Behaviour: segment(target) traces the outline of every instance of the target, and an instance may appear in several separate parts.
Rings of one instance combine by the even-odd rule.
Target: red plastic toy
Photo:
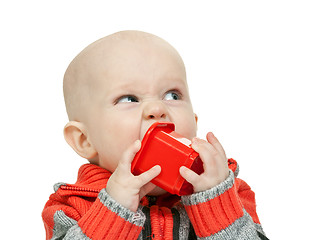
[[[191,148],[191,141],[188,139],[174,132],[176,126],[172,123],[160,122],[156,122],[149,128],[142,141],[142,145],[140,150],[136,155],[132,163],[132,172],[134,175],[138,175],[148,170],[155,165],[161,165],[161,173],[151,181],[156,185],[173,194],[182,195],[187,195],[193,193],[193,186],[189,183],[180,175],[179,170],[180,166],[185,166],[200,174],[203,172],[203,164],[198,153]]]

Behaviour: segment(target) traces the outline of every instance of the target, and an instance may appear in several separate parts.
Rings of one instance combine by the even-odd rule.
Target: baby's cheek
[[[102,157],[100,155],[99,162],[99,166],[109,171],[110,172],[114,172],[118,164],[118,162],[116,161],[110,161],[110,158]]]
[[[180,131],[181,135],[182,135],[187,138],[191,140],[192,138],[196,137],[197,128],[196,121],[194,121],[190,119],[191,120],[185,121],[183,121],[181,125]],[[178,129],[175,130],[178,131]]]

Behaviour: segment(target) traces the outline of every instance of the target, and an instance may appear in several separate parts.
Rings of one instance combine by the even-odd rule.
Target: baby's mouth
[[[143,129],[143,131],[140,135],[140,141],[142,141],[148,129],[147,128],[145,132]]]
[[[147,123],[147,125],[145,124],[147,126],[143,127],[142,125],[140,136],[140,138],[141,142],[149,129],[155,122],[151,122],[153,123]]]
[[[151,123],[147,123],[147,125],[144,129],[143,127],[141,128],[140,139],[142,141],[145,135],[149,129],[154,123],[159,122],[166,122],[166,123],[169,121],[155,121]]]

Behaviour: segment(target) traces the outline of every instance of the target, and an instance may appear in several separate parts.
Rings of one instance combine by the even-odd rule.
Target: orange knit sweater
[[[55,193],[51,195],[44,208],[42,215],[46,231],[46,239],[90,239],[94,240],[107,239],[194,239],[198,238],[213,239],[265,239],[257,214],[254,194],[248,185],[243,181],[235,177],[238,172],[237,163],[233,159],[229,159],[230,174],[226,181],[209,190],[187,196],[180,197],[168,194],[157,198],[153,197],[144,197],[137,212],[132,212],[119,204],[106,193],[105,187],[111,174],[106,170],[91,164],[85,164],[79,170],[78,179],[75,184],[68,184],[60,183],[55,185]]]

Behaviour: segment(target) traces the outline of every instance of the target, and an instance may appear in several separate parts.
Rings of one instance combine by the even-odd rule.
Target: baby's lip
[[[145,135],[149,129],[155,122],[151,122],[153,123],[149,123],[145,126],[147,127],[145,127],[141,130],[140,139],[142,141]]]
[[[140,135],[140,140],[142,141],[147,131],[147,128],[145,132],[144,130]]]
[[[154,123],[159,122],[169,122],[167,121],[155,121],[153,122],[149,124],[148,124],[146,128],[142,129],[140,136],[140,140],[142,141],[145,135],[149,129]]]

